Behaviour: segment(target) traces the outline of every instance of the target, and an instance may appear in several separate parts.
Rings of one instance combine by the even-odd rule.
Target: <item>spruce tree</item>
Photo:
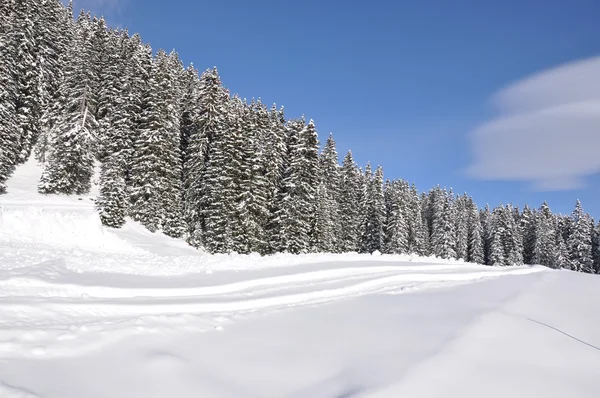
[[[525,264],[533,264],[534,254],[535,250],[536,230],[536,214],[529,206],[525,206],[522,213],[520,222],[521,226],[521,230],[523,234],[523,256]]]
[[[423,220],[422,213],[422,202],[415,185],[413,184],[410,189],[409,197],[407,205],[408,240],[408,252],[412,254],[422,255],[426,255],[427,251],[427,234]]]
[[[406,192],[407,184],[402,181],[397,181],[391,182],[388,180],[385,185],[384,198],[386,213],[384,228],[384,250],[386,253],[405,254],[409,253],[409,229],[407,221],[406,196]]]
[[[432,234],[431,238],[432,252],[435,256],[446,259],[456,258],[456,240],[455,221],[453,217],[453,193],[442,190],[438,187],[433,198],[432,209]]]
[[[65,64],[64,71],[64,79],[60,89],[58,103],[56,108],[61,114],[53,127],[52,136],[52,149],[48,157],[48,162],[40,180],[38,189],[41,193],[80,194],[87,193],[91,186],[91,178],[93,173],[97,123],[94,117],[96,103],[94,89],[97,77],[88,63],[91,56],[89,43],[92,32],[90,16],[82,13],[77,21],[76,32],[76,39],[67,56],[70,61]]]
[[[16,81],[16,94],[15,103],[16,121],[19,134],[18,151],[16,158],[17,163],[24,163],[29,157],[40,132],[41,104],[41,93],[42,73],[39,62],[39,51],[34,22],[35,15],[40,13],[40,2],[31,0],[15,0],[12,22],[12,44],[15,48],[13,53]]]
[[[469,237],[468,224],[468,211],[467,207],[468,203],[468,196],[465,194],[456,198],[453,203],[453,210],[456,238],[456,257],[459,259],[467,260],[468,256]]]
[[[557,257],[559,247],[557,247],[557,237],[560,237],[560,242],[565,242],[561,235],[556,230],[556,222],[555,218],[551,212],[548,205],[545,201],[540,208],[536,218],[536,237],[534,251],[533,263],[547,266],[553,268],[558,268]]]
[[[357,166],[354,161],[350,150],[344,158],[341,172],[340,201],[340,206],[339,211],[341,236],[340,237],[340,250],[343,252],[353,252],[357,251],[359,224],[360,226],[360,204],[359,200],[360,194],[360,173]]]
[[[20,139],[15,108],[17,93],[16,76],[14,75],[15,69],[15,58],[13,48],[11,45],[11,19],[13,7],[9,7],[8,2],[3,2],[0,11],[0,87],[3,87],[0,91],[0,194],[6,192],[6,187],[5,183],[13,172],[16,160],[15,155],[18,150],[18,144]]]
[[[365,180],[362,198],[363,202],[361,206],[362,210],[362,219],[360,227],[360,234],[359,251],[363,253],[372,253],[376,251],[382,251],[384,238],[385,208],[383,190],[383,170],[380,165],[373,176],[370,164],[368,164],[365,173]]]
[[[201,75],[198,95],[200,112],[190,130],[186,149],[185,162],[184,186],[186,190],[184,197],[185,220],[188,226],[188,242],[195,247],[203,246],[203,238],[208,238],[207,231],[208,226],[207,221],[209,200],[206,196],[211,194],[207,181],[207,166],[210,160],[209,152],[215,144],[227,131],[227,117],[229,96],[223,86],[216,68],[206,71]],[[207,250],[216,249],[212,244]],[[219,248],[223,251],[227,248],[223,246]]]
[[[341,234],[339,209],[340,191],[340,174],[337,151],[335,146],[335,142],[332,135],[330,135],[320,156],[319,163],[319,185],[317,195],[317,205],[313,236],[313,249],[318,252],[337,252],[341,251],[340,244]]]
[[[167,235],[178,237],[184,233],[184,225],[181,215],[181,166],[179,121],[176,107],[177,99],[173,90],[174,79],[167,54],[161,50],[156,57],[147,91],[144,98],[144,112],[141,123],[139,136],[136,140],[132,168],[131,216],[152,231],[162,229]]]
[[[566,243],[569,253],[569,268],[574,271],[590,273],[594,271],[593,261],[592,240],[593,233],[592,224],[588,215],[584,213],[581,203],[578,199],[575,208],[572,214],[572,230]]]
[[[282,182],[282,186],[279,195],[279,210],[274,216],[273,222],[278,231],[277,240],[278,250],[283,252],[296,253],[303,253],[309,251],[311,238],[311,227],[314,223],[316,203],[316,194],[318,183],[318,140],[313,120],[306,126],[304,120],[297,120],[288,123],[288,159]]]
[[[483,228],[480,216],[480,212],[471,197],[467,203],[468,219],[467,223],[468,235],[467,260],[472,263],[484,264],[485,259],[484,259]]]

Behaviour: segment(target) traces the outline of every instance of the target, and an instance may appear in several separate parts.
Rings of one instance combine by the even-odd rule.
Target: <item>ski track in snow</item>
[[[63,355],[70,355],[83,350],[96,348],[135,333],[166,333],[179,330],[198,331],[219,330],[234,318],[256,312],[261,313],[290,307],[312,305],[353,298],[371,294],[416,292],[486,279],[539,272],[542,268],[515,268],[501,269],[480,267],[432,264],[416,266],[385,266],[338,268],[245,280],[232,283],[195,287],[165,288],[148,287],[120,288],[108,286],[56,283],[49,278],[25,276],[5,277],[0,282],[0,357]],[[103,335],[101,339],[90,339],[93,334]]]

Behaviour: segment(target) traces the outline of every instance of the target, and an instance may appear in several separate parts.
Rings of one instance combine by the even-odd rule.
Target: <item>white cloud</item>
[[[475,178],[494,180],[513,180],[530,182],[535,190],[562,190],[577,189],[585,186],[585,177],[600,171],[600,57],[569,64],[545,71],[512,85],[493,96],[492,101],[501,113],[499,117],[478,127],[470,135],[474,160],[468,171]]]

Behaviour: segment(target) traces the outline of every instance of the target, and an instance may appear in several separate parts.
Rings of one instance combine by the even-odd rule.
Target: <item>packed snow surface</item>
[[[321,398],[362,397],[598,397],[600,379],[600,277],[535,267],[494,268],[436,259],[405,256],[338,255],[212,256],[192,249],[183,242],[149,232],[131,221],[121,231],[102,228],[94,211],[93,197],[45,197],[34,192],[40,169],[32,162],[20,167],[8,183],[9,193],[0,197],[0,398],[199,397],[298,397]]]

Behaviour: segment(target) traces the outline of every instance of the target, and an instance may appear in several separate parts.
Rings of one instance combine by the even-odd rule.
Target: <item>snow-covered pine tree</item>
[[[192,246],[199,247],[203,245],[203,239],[208,237],[205,233],[208,227],[206,218],[208,215],[207,210],[208,200],[206,196],[211,194],[207,181],[207,167],[209,160],[209,148],[221,137],[226,134],[228,130],[227,120],[229,101],[229,96],[222,84],[217,68],[204,71],[200,79],[199,94],[200,113],[197,118],[197,126],[190,130],[187,148],[185,157],[186,161],[184,183],[186,190],[184,197],[185,219],[189,229],[188,241]],[[222,244],[218,249],[222,251],[228,249]],[[207,249],[211,250],[215,245],[211,245]],[[227,228],[224,224],[225,232]]]
[[[384,198],[386,213],[384,227],[384,240],[383,251],[387,253],[402,254],[407,254],[409,251],[409,229],[407,220],[406,193],[408,186],[404,181],[397,180],[392,182],[388,180],[385,185]]]
[[[341,252],[341,246],[340,248],[341,233],[339,207],[340,195],[340,169],[338,161],[338,156],[333,136],[331,133],[319,158],[319,186],[317,194],[317,205],[313,236],[313,250],[319,252]]]
[[[437,187],[433,196],[432,211],[432,234],[431,238],[432,252],[435,256],[446,259],[456,258],[456,242],[455,221],[453,217],[453,196],[452,192],[448,192]]]
[[[407,211],[406,218],[407,216],[408,230],[408,252],[413,254],[424,255],[427,253],[426,242],[427,242],[425,226],[423,222],[421,200],[416,185],[413,184],[408,194]]]
[[[258,99],[249,110],[249,118],[246,124],[244,137],[241,141],[241,162],[247,171],[245,178],[241,180],[239,202],[246,207],[248,215],[246,221],[249,243],[248,250],[252,252],[269,253],[269,235],[267,231],[270,218],[270,183],[267,175],[269,170],[267,166],[268,142],[271,135],[271,123],[269,109]]]
[[[384,238],[383,236],[382,253],[393,253],[392,249],[391,236],[393,232],[392,215],[395,211],[396,202],[393,197],[397,194],[393,191],[397,188],[392,186],[392,180],[386,179],[384,186],[384,202],[385,214],[383,230]]]
[[[266,245],[264,249],[264,253],[272,253],[276,251],[278,231],[274,228],[276,224],[272,224],[275,216],[279,211],[279,193],[282,185],[283,173],[286,168],[287,150],[287,143],[284,109],[280,109],[274,104],[269,113],[269,117],[270,127],[264,139],[265,150],[264,163],[263,167],[267,186],[266,193],[267,194],[266,201],[269,217],[265,227]]]
[[[360,204],[359,200],[360,194],[360,173],[357,166],[354,161],[350,150],[344,158],[341,171],[340,200],[339,214],[340,220],[340,250],[343,252],[353,252],[357,251],[358,237],[358,233],[360,222]]]
[[[73,45],[74,35],[74,25],[71,2],[68,8],[64,8],[59,0],[45,0],[45,4],[42,8],[43,12],[38,15],[36,24],[39,28],[36,32],[38,33],[39,49],[38,59],[40,64],[43,83],[41,97],[42,108],[39,135],[34,146],[35,157],[38,162],[45,166],[51,143],[52,134],[63,113],[61,101],[61,94],[60,89],[64,82],[64,72],[65,64],[68,60],[68,48]]]
[[[3,87],[0,91],[0,194],[6,192],[6,187],[5,182],[11,176],[16,162],[15,155],[17,153],[20,137],[17,125],[16,111],[15,107],[17,95],[17,91],[16,78],[14,74],[15,70],[15,63],[14,49],[11,45],[12,40],[11,31],[12,26],[11,21],[13,7],[7,0],[0,5],[0,87]]]
[[[523,259],[525,264],[533,264],[534,252],[535,248],[536,232],[536,220],[535,222],[536,215],[535,211],[526,205],[523,210],[521,214],[520,225],[523,236]]]
[[[551,212],[548,205],[545,201],[541,206],[537,214],[536,221],[536,237],[534,251],[533,263],[548,266],[553,268],[557,268],[557,249],[557,236],[561,236],[556,231],[556,222],[555,218]],[[560,241],[564,241],[562,235]]]
[[[467,260],[468,254],[469,239],[468,222],[468,215],[469,215],[467,207],[469,197],[465,194],[456,198],[453,203],[453,213],[455,226],[456,240],[456,257],[459,259]]]
[[[488,203],[484,208],[485,209],[480,210],[480,218],[482,226],[482,237],[484,256],[484,264],[491,265],[491,253],[492,231],[492,214]]]
[[[520,225],[520,217],[518,208],[514,207],[511,205],[507,205],[505,212],[507,220],[507,231],[510,232],[504,244],[507,261],[507,265],[523,265],[523,237]]]
[[[156,56],[147,92],[145,94],[140,133],[135,143],[135,151],[131,171],[132,185],[130,214],[135,220],[140,222],[153,232],[161,228],[166,234],[176,237],[181,236],[184,231],[184,225],[181,212],[181,166],[179,122],[176,93],[173,89],[174,78],[168,55],[161,49]]]
[[[232,182],[233,211],[231,224],[232,244],[232,250],[239,253],[260,252],[266,252],[266,245],[265,227],[269,216],[266,203],[267,187],[263,166],[264,148],[261,139],[269,128],[268,111],[260,101],[253,101],[249,106],[236,97],[232,102],[232,109],[229,113],[230,117],[230,132],[227,137],[227,150],[229,161],[225,166],[223,172]]]
[[[34,23],[35,15],[40,14],[40,0],[15,0],[12,16],[11,45],[14,46],[14,62],[16,81],[16,94],[15,103],[16,121],[19,134],[18,152],[16,156],[17,163],[24,163],[29,157],[40,131],[42,81],[41,77],[42,73],[39,63],[39,49],[36,37],[36,27]]]
[[[278,232],[276,243],[279,251],[293,253],[303,253],[309,251],[311,226],[314,221],[314,211],[316,204],[316,192],[318,184],[318,141],[314,123],[312,119],[307,126],[303,119],[288,122],[288,159],[282,182],[281,190],[279,196],[279,208],[273,221],[274,227]]]
[[[120,32],[118,38],[113,44],[117,48],[112,50],[111,65],[107,65],[105,75],[113,82],[108,82],[100,95],[102,107],[100,112],[102,119],[100,123],[103,127],[101,131],[104,143],[99,151],[102,159],[100,185],[100,194],[97,204],[103,224],[117,228],[123,225],[129,204],[130,195],[126,182],[132,150],[135,142],[135,133],[137,129],[137,111],[140,107],[133,102],[135,94],[128,75],[128,65],[134,53],[130,40],[126,32]]]
[[[96,204],[102,224],[109,227],[116,228],[120,228],[124,224],[127,213],[129,201],[124,171],[126,166],[122,164],[124,159],[117,153],[107,156],[101,166],[100,177],[100,194],[96,202]]]
[[[90,39],[92,34],[90,16],[82,13],[77,22],[75,31],[75,39],[67,54],[68,61],[64,67],[64,79],[60,88],[58,102],[55,108],[60,114],[50,133],[52,137],[52,145],[47,164],[39,183],[38,188],[39,192],[47,194],[51,193],[60,194],[80,194],[87,193],[91,186],[91,179],[93,172],[97,123],[94,117],[96,104],[93,89],[97,84],[97,78],[94,74],[89,61],[91,57]]]
[[[483,226],[481,222],[480,213],[475,203],[472,198],[469,198],[467,205],[468,218],[467,223],[468,236],[467,259],[470,263],[484,264]]]
[[[500,266],[507,265],[508,260],[506,257],[504,243],[506,240],[506,223],[505,208],[501,205],[493,210],[491,215],[490,230],[489,232],[491,237],[490,244],[489,265],[496,266]]]
[[[569,265],[571,270],[580,272],[593,273],[594,269],[593,263],[592,240],[593,233],[592,224],[589,215],[585,214],[582,207],[581,202],[577,200],[575,208],[572,214],[572,229],[570,234],[566,243],[569,253]]]
[[[122,136],[114,131],[113,120],[113,113],[126,104],[126,99],[122,98],[127,87],[123,86],[125,71],[125,55],[121,46],[123,37],[116,32],[108,30],[105,19],[93,19],[93,33],[91,39],[91,63],[94,75],[98,77],[92,90],[95,94],[95,112],[94,116],[98,124],[96,135],[98,137],[97,156],[100,161],[121,149]]]
[[[593,258],[594,270],[596,274],[600,274],[600,222],[596,226],[592,218],[591,222],[592,236],[592,252]]]
[[[365,171],[365,186],[362,197],[363,202],[361,206],[362,218],[360,229],[359,251],[363,253],[372,253],[376,251],[382,251],[383,247],[385,216],[385,208],[383,190],[383,170],[380,165],[373,176],[370,164],[368,164]]]
[[[335,233],[332,221],[331,208],[329,205],[329,199],[331,196],[324,181],[322,179],[317,186],[316,199],[316,206],[312,221],[310,237],[310,251],[318,253],[330,253],[334,251],[334,233]]]

